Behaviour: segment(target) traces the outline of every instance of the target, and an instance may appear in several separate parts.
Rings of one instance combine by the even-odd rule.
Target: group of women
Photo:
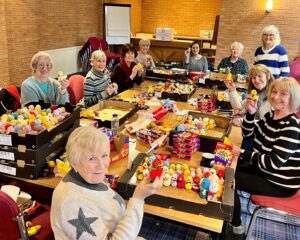
[[[236,172],[236,188],[233,220],[230,224],[232,234],[241,237],[244,233],[244,227],[240,219],[241,211],[237,189],[251,193],[270,196],[285,197],[293,195],[300,187],[300,137],[300,124],[295,112],[300,107],[299,86],[295,79],[287,77],[289,73],[287,52],[280,43],[280,36],[277,28],[272,25],[264,28],[261,35],[262,45],[256,50],[254,66],[249,71],[247,62],[240,57],[244,47],[239,41],[231,44],[231,55],[221,61],[218,67],[229,69],[234,74],[248,75],[249,83],[248,94],[254,89],[258,92],[258,100],[253,99],[250,93],[242,103],[238,99],[235,85],[233,81],[224,81],[228,90],[232,107],[237,110],[240,117],[234,118],[233,123],[242,127],[243,138],[248,142],[240,147],[233,145],[232,153],[240,158]],[[61,182],[55,190],[53,196],[51,215],[52,226],[57,239],[115,239],[135,239],[140,229],[143,216],[143,209],[144,199],[158,190],[162,185],[162,178],[158,178],[151,184],[146,180],[137,185],[135,192],[126,207],[123,199],[104,182],[105,174],[109,164],[109,141],[105,135],[91,127],[80,127],[71,133],[66,147],[67,157],[71,165],[72,169]],[[148,53],[150,41],[143,38],[140,42],[140,49],[138,53],[132,44],[125,44],[121,50],[121,60],[114,68],[112,74],[106,69],[106,55],[100,50],[93,52],[91,59],[91,69],[86,76],[84,83],[84,103],[86,107],[96,104],[99,100],[107,98],[141,83],[144,69],[155,66],[153,59]],[[69,83],[67,79],[56,81],[48,76],[53,66],[52,60],[47,53],[39,52],[32,59],[31,64],[33,75],[23,82],[21,89],[21,102],[24,106],[27,102],[41,100],[54,104],[63,104],[69,100],[67,89]],[[207,59],[200,54],[200,44],[194,41],[189,50],[185,51],[184,67],[191,71],[206,71],[208,67]]]

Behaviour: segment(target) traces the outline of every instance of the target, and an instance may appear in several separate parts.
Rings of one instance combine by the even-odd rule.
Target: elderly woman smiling
[[[255,114],[257,110],[257,101],[254,101],[251,96],[248,96],[246,106],[248,111],[242,126],[243,136],[253,138],[253,150],[249,151],[241,148],[233,144],[232,154],[240,156],[240,160],[249,163],[242,168],[237,169],[235,176],[235,198],[233,218],[231,224],[234,235],[244,235],[244,227],[240,219],[241,213],[240,201],[237,195],[237,190],[245,191],[251,194],[278,197],[286,197],[294,195],[300,187],[300,153],[299,151],[300,123],[295,113],[300,104],[300,99],[299,95],[300,87],[296,80],[292,78],[281,78],[271,83],[268,90],[268,100],[272,107],[272,111],[266,113],[264,117],[258,121],[255,121]],[[238,239],[232,237],[227,239]]]
[[[146,180],[139,183],[134,192],[126,207],[123,199],[104,182],[105,177],[110,161],[110,150],[108,137],[99,130],[92,127],[81,127],[76,129],[71,133],[66,146],[67,158],[70,163],[72,168],[55,189],[53,194],[51,210],[51,225],[56,239],[130,239],[135,239],[140,229],[143,217],[143,211],[144,199],[158,190],[162,185],[163,178],[156,178],[154,182],[150,183]]]
[[[148,53],[150,46],[150,40],[145,38],[144,38],[139,41],[139,50],[137,53],[137,57],[135,58],[135,62],[143,64],[145,68],[148,68],[155,67],[155,64],[151,55],[148,54]]]
[[[273,25],[269,25],[262,30],[261,35],[262,46],[258,48],[255,53],[255,64],[263,64],[267,66],[271,71],[275,79],[282,77],[287,77],[290,71],[287,52],[284,46],[280,45],[281,40],[280,37],[280,33],[278,29]]]
[[[247,76],[248,74],[248,65],[246,61],[240,57],[243,51],[244,47],[242,43],[237,42],[233,42],[230,47],[231,53],[231,54],[229,57],[223,58],[219,65],[218,64],[218,69],[223,68],[229,68],[231,73],[236,74],[240,74],[244,76]]]
[[[49,77],[51,70],[53,66],[53,62],[50,56],[45,52],[38,52],[32,57],[31,64],[32,71],[33,75],[28,78],[22,83],[21,88],[21,104],[23,105],[29,102],[37,102],[42,99],[45,103],[58,104],[65,104],[65,102],[69,102],[69,95],[67,91],[67,88],[70,82],[66,79],[59,82],[54,79]]]

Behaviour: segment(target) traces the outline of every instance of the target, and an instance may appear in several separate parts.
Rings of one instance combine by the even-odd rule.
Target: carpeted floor
[[[200,240],[221,239],[221,237],[218,238],[216,234],[209,234],[205,232],[198,231],[185,225],[179,223],[173,222],[160,218],[146,214],[145,214],[142,227],[139,235],[144,238],[148,240]],[[252,237],[253,240],[300,240],[300,227],[280,223],[260,218],[258,218],[256,222],[256,226],[253,232]],[[251,218],[251,214],[247,210],[248,199],[245,195],[244,197],[240,197],[242,206],[242,220],[247,230]],[[254,210],[255,206],[251,203],[250,208],[251,213]],[[275,213],[276,217],[280,217],[281,216]],[[267,216],[271,216],[269,212]]]
[[[269,220],[261,218],[257,218],[255,228],[251,236],[253,240],[300,240],[300,228],[292,225],[276,222]],[[242,209],[242,221],[246,228],[247,229],[251,219],[251,215],[247,209],[248,200],[248,196],[244,195],[246,196],[240,197],[241,201]],[[276,217],[280,218],[283,217],[279,214],[273,213],[267,212],[269,213],[262,213],[263,216],[267,217]],[[251,204],[249,209],[251,213],[254,211],[255,205]],[[300,219],[298,219],[297,222],[300,223]]]

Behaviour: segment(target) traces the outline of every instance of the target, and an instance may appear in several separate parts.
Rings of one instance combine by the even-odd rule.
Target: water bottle
[[[111,122],[111,128],[113,135],[113,136],[117,136],[118,135],[119,127],[119,121],[118,114],[113,114],[113,116]]]

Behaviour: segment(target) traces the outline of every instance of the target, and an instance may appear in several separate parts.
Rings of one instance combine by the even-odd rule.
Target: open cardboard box
[[[111,153],[111,163],[113,163],[117,161],[125,158],[128,157],[129,151],[129,137],[123,134],[118,134],[120,135],[113,138],[114,149]]]
[[[138,104],[129,102],[121,101],[104,100],[97,103],[99,104],[94,105],[87,109],[82,112],[83,113],[86,111],[92,110],[94,111],[98,111],[102,109],[107,109],[127,111],[127,114],[120,118],[119,121],[119,125],[123,124],[123,123],[137,112],[138,112]],[[97,116],[92,119],[99,121],[98,122],[98,126],[101,127],[111,128],[111,121],[107,120],[103,121],[100,117]]]
[[[202,113],[198,111],[189,111],[187,115],[191,115],[198,118],[201,117],[202,119],[205,118],[214,119],[216,126],[212,129],[207,131],[207,135],[200,135],[200,146],[199,151],[206,152],[210,152],[210,153],[214,152],[217,142],[223,142],[225,137],[228,137],[231,131],[232,127],[231,121],[229,118],[222,116]],[[173,140],[172,136],[175,132],[176,131],[172,131],[170,132],[169,145],[173,147]]]
[[[46,129],[42,131],[37,134],[27,134],[24,132],[14,133],[16,132],[11,132],[7,134],[2,132],[0,135],[0,145],[10,147],[17,147],[21,146],[26,149],[37,149],[41,147],[52,139],[57,135],[74,126],[74,124],[79,119],[80,111],[79,107],[67,103],[64,105],[59,105],[56,107],[64,107],[67,112],[71,113],[71,115],[63,120],[53,127],[48,130]],[[50,108],[51,104],[40,101],[41,102],[31,102],[27,104],[27,106],[31,105],[36,106],[37,104],[41,105],[41,109],[45,109]],[[77,125],[78,127],[78,122]]]
[[[162,187],[156,194],[152,195],[145,199],[145,203],[156,206],[173,209],[190,213],[194,214],[198,214],[223,220],[231,221],[233,213],[234,197],[234,191],[233,187],[234,177],[234,169],[230,168],[225,168],[225,174],[224,193],[222,202],[218,201],[208,201],[204,199],[201,199],[198,193],[191,190],[181,189],[174,187]],[[128,183],[131,178],[135,172],[137,168],[144,160],[147,154],[139,153],[133,162],[131,170],[127,170],[121,177],[116,189],[121,196],[125,199],[128,199],[132,196],[136,186]]]

